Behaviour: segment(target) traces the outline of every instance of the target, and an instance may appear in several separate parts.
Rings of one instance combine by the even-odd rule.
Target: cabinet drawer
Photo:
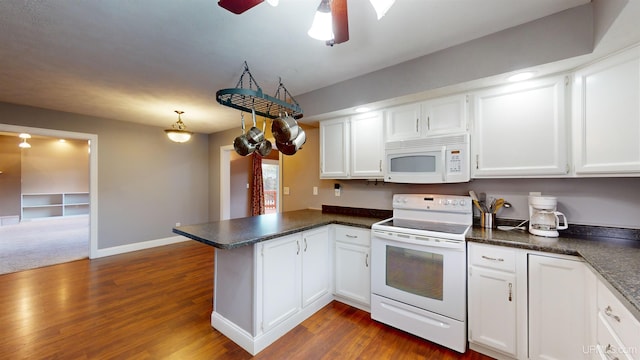
[[[599,352],[607,359],[632,360],[634,359],[632,351],[634,350],[620,343],[613,331],[609,326],[604,314],[599,312],[598,316],[597,329],[597,343]]]
[[[469,258],[472,265],[474,265],[511,272],[515,272],[515,262],[516,254],[515,250],[508,248],[496,246],[486,245],[470,244],[469,249]]]
[[[359,245],[370,246],[370,239],[371,233],[369,229],[360,228],[345,226],[336,226],[335,231],[335,240],[338,241]]]
[[[599,316],[607,323],[624,345],[628,347],[640,345],[640,322],[632,315],[606,286],[599,280],[597,290],[597,301]],[[634,353],[630,353],[632,359],[640,359],[640,348],[636,348]]]

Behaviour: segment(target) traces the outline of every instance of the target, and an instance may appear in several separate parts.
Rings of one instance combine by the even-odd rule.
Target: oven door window
[[[443,300],[443,265],[444,267],[443,255],[425,251],[415,250],[386,245],[386,285],[411,294],[436,300]]]
[[[436,155],[405,155],[403,156],[399,156],[391,157],[389,163],[391,173],[432,173],[436,172]]]

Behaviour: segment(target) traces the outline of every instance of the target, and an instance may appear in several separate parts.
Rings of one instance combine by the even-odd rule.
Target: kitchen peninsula
[[[173,232],[217,248],[215,253],[214,286],[214,300],[211,325],[253,355],[262,350],[334,299],[333,282],[333,229],[329,226],[338,225],[350,232],[345,236],[365,238],[368,242],[369,230],[372,224],[391,215],[385,211],[357,211],[359,216],[314,210],[301,210],[185,226],[174,228]]]
[[[330,213],[318,210],[299,210],[290,212],[177,227],[172,232],[217,248],[215,263],[214,306],[211,325],[252,354],[258,353],[309,316],[333,300],[333,257],[332,227],[341,226],[367,233],[373,223],[391,216],[386,213],[372,211],[367,217]],[[636,319],[640,321],[640,241],[609,238],[602,234],[595,238],[586,233],[583,239],[564,237],[550,239],[534,236],[522,231],[507,231],[473,228],[467,237],[468,245],[494,246],[522,251],[564,255],[581,258],[590,269]],[[277,274],[291,275],[286,279]],[[311,286],[309,293],[304,289]]]

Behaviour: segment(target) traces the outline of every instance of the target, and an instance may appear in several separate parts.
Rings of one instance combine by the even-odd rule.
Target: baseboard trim
[[[191,240],[183,236],[174,236],[170,237],[164,238],[135,243],[112,247],[103,249],[97,249],[94,256],[91,258],[98,258],[121,254],[141,250],[148,249],[161,246],[173,244]]]

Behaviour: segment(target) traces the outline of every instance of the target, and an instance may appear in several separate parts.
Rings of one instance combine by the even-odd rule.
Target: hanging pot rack
[[[281,79],[279,79],[279,85],[273,97],[263,93],[261,88],[256,82],[249,69],[247,62],[245,60],[244,65],[244,70],[235,88],[220,89],[216,93],[216,99],[221,105],[233,108],[250,113],[253,109],[256,114],[271,119],[275,119],[284,114],[288,114],[296,119],[303,118],[303,113],[301,107],[293,98],[283,84]]]

